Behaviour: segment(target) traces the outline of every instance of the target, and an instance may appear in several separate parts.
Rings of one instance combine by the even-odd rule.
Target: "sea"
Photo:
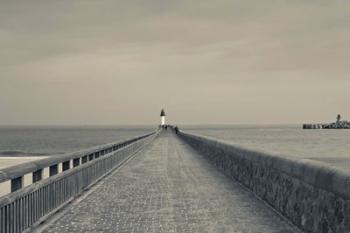
[[[309,159],[323,162],[336,167],[346,169],[350,169],[350,130],[303,130],[300,125],[198,125],[194,126],[188,125],[179,125],[180,129],[185,131],[226,141],[240,147],[257,151],[260,151],[280,156],[301,159]],[[67,126],[35,126],[30,127],[13,126],[9,127],[0,127],[0,173],[3,168],[51,156],[56,156],[107,143],[119,141],[150,132],[156,129],[156,126]],[[0,196],[7,194],[9,191],[9,184],[0,184]],[[25,179],[25,185],[30,184],[31,180],[30,174]]]
[[[350,169],[350,129],[333,129],[311,130],[303,130],[300,125],[209,125],[207,126],[182,126],[181,128],[189,132],[214,138],[226,141],[236,146],[252,150],[259,151],[279,156],[300,159],[309,159],[323,162],[339,168]]]
[[[343,130],[326,129],[322,130],[303,130],[300,125],[194,125],[180,125],[179,128],[185,131],[207,136],[227,141],[237,146],[253,150],[260,151],[281,156],[317,160],[325,162],[341,167],[350,168],[348,161],[350,158],[350,130],[345,129]],[[0,169],[9,166],[31,160],[72,152],[107,143],[119,141],[153,131],[157,126],[146,125],[146,126],[46,126],[16,126],[0,127]]]
[[[0,172],[4,168],[52,156],[59,156],[68,153],[108,143],[121,141],[130,138],[148,133],[156,129],[156,126],[63,126],[2,126],[0,129]],[[10,181],[0,183],[0,197],[10,193]],[[32,181],[31,174],[24,175],[24,186],[30,185]],[[44,177],[48,177],[48,170],[44,169]]]
[[[84,126],[67,126],[63,127],[55,126],[39,126],[33,127],[10,126],[6,127],[0,127],[0,169],[5,167],[23,162],[23,160],[32,160],[57,155],[61,155],[65,153],[72,152],[112,142],[116,142],[147,133],[155,130],[156,126]]]

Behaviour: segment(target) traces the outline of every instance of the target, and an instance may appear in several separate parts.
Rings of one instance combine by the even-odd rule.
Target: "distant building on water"
[[[350,129],[350,122],[341,119],[341,115],[339,113],[337,116],[336,122],[326,124],[322,123],[312,124],[303,124],[303,129]]]

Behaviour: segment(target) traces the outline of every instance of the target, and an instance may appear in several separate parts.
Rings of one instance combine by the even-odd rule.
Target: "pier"
[[[61,158],[52,158],[4,169],[0,176],[0,181],[11,181],[12,193],[0,199],[0,229],[2,233],[33,232],[172,232],[250,232],[255,233],[332,232],[341,233],[350,231],[350,207],[349,188],[350,174],[344,171],[326,167],[321,163],[309,161],[296,161],[242,149],[218,140],[181,131],[177,135],[171,127],[159,129],[154,132],[122,142],[118,142],[71,154],[66,155]],[[23,188],[23,175],[30,173],[33,178],[33,184]],[[45,169],[50,170],[50,177],[44,178],[42,174]],[[58,166],[64,168],[60,172]]]
[[[341,115],[339,114],[338,113],[336,122],[328,123],[311,123],[303,124],[302,128],[305,129],[350,129],[350,123],[349,121],[341,120]]]

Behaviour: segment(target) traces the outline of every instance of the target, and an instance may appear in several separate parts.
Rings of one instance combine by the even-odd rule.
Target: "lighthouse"
[[[164,126],[165,124],[165,117],[166,115],[164,109],[162,109],[161,112],[160,116],[161,118],[161,126]]]

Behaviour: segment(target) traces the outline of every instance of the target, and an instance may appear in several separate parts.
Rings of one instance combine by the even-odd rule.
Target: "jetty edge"
[[[183,131],[179,131],[179,136],[201,154],[206,157],[209,161],[229,177],[239,182],[250,190],[258,197],[264,201],[279,213],[304,232],[313,233],[333,232],[336,233],[346,233],[350,232],[350,171],[336,168],[321,162],[304,159],[300,160],[277,156],[238,147],[228,142],[209,137]]]

